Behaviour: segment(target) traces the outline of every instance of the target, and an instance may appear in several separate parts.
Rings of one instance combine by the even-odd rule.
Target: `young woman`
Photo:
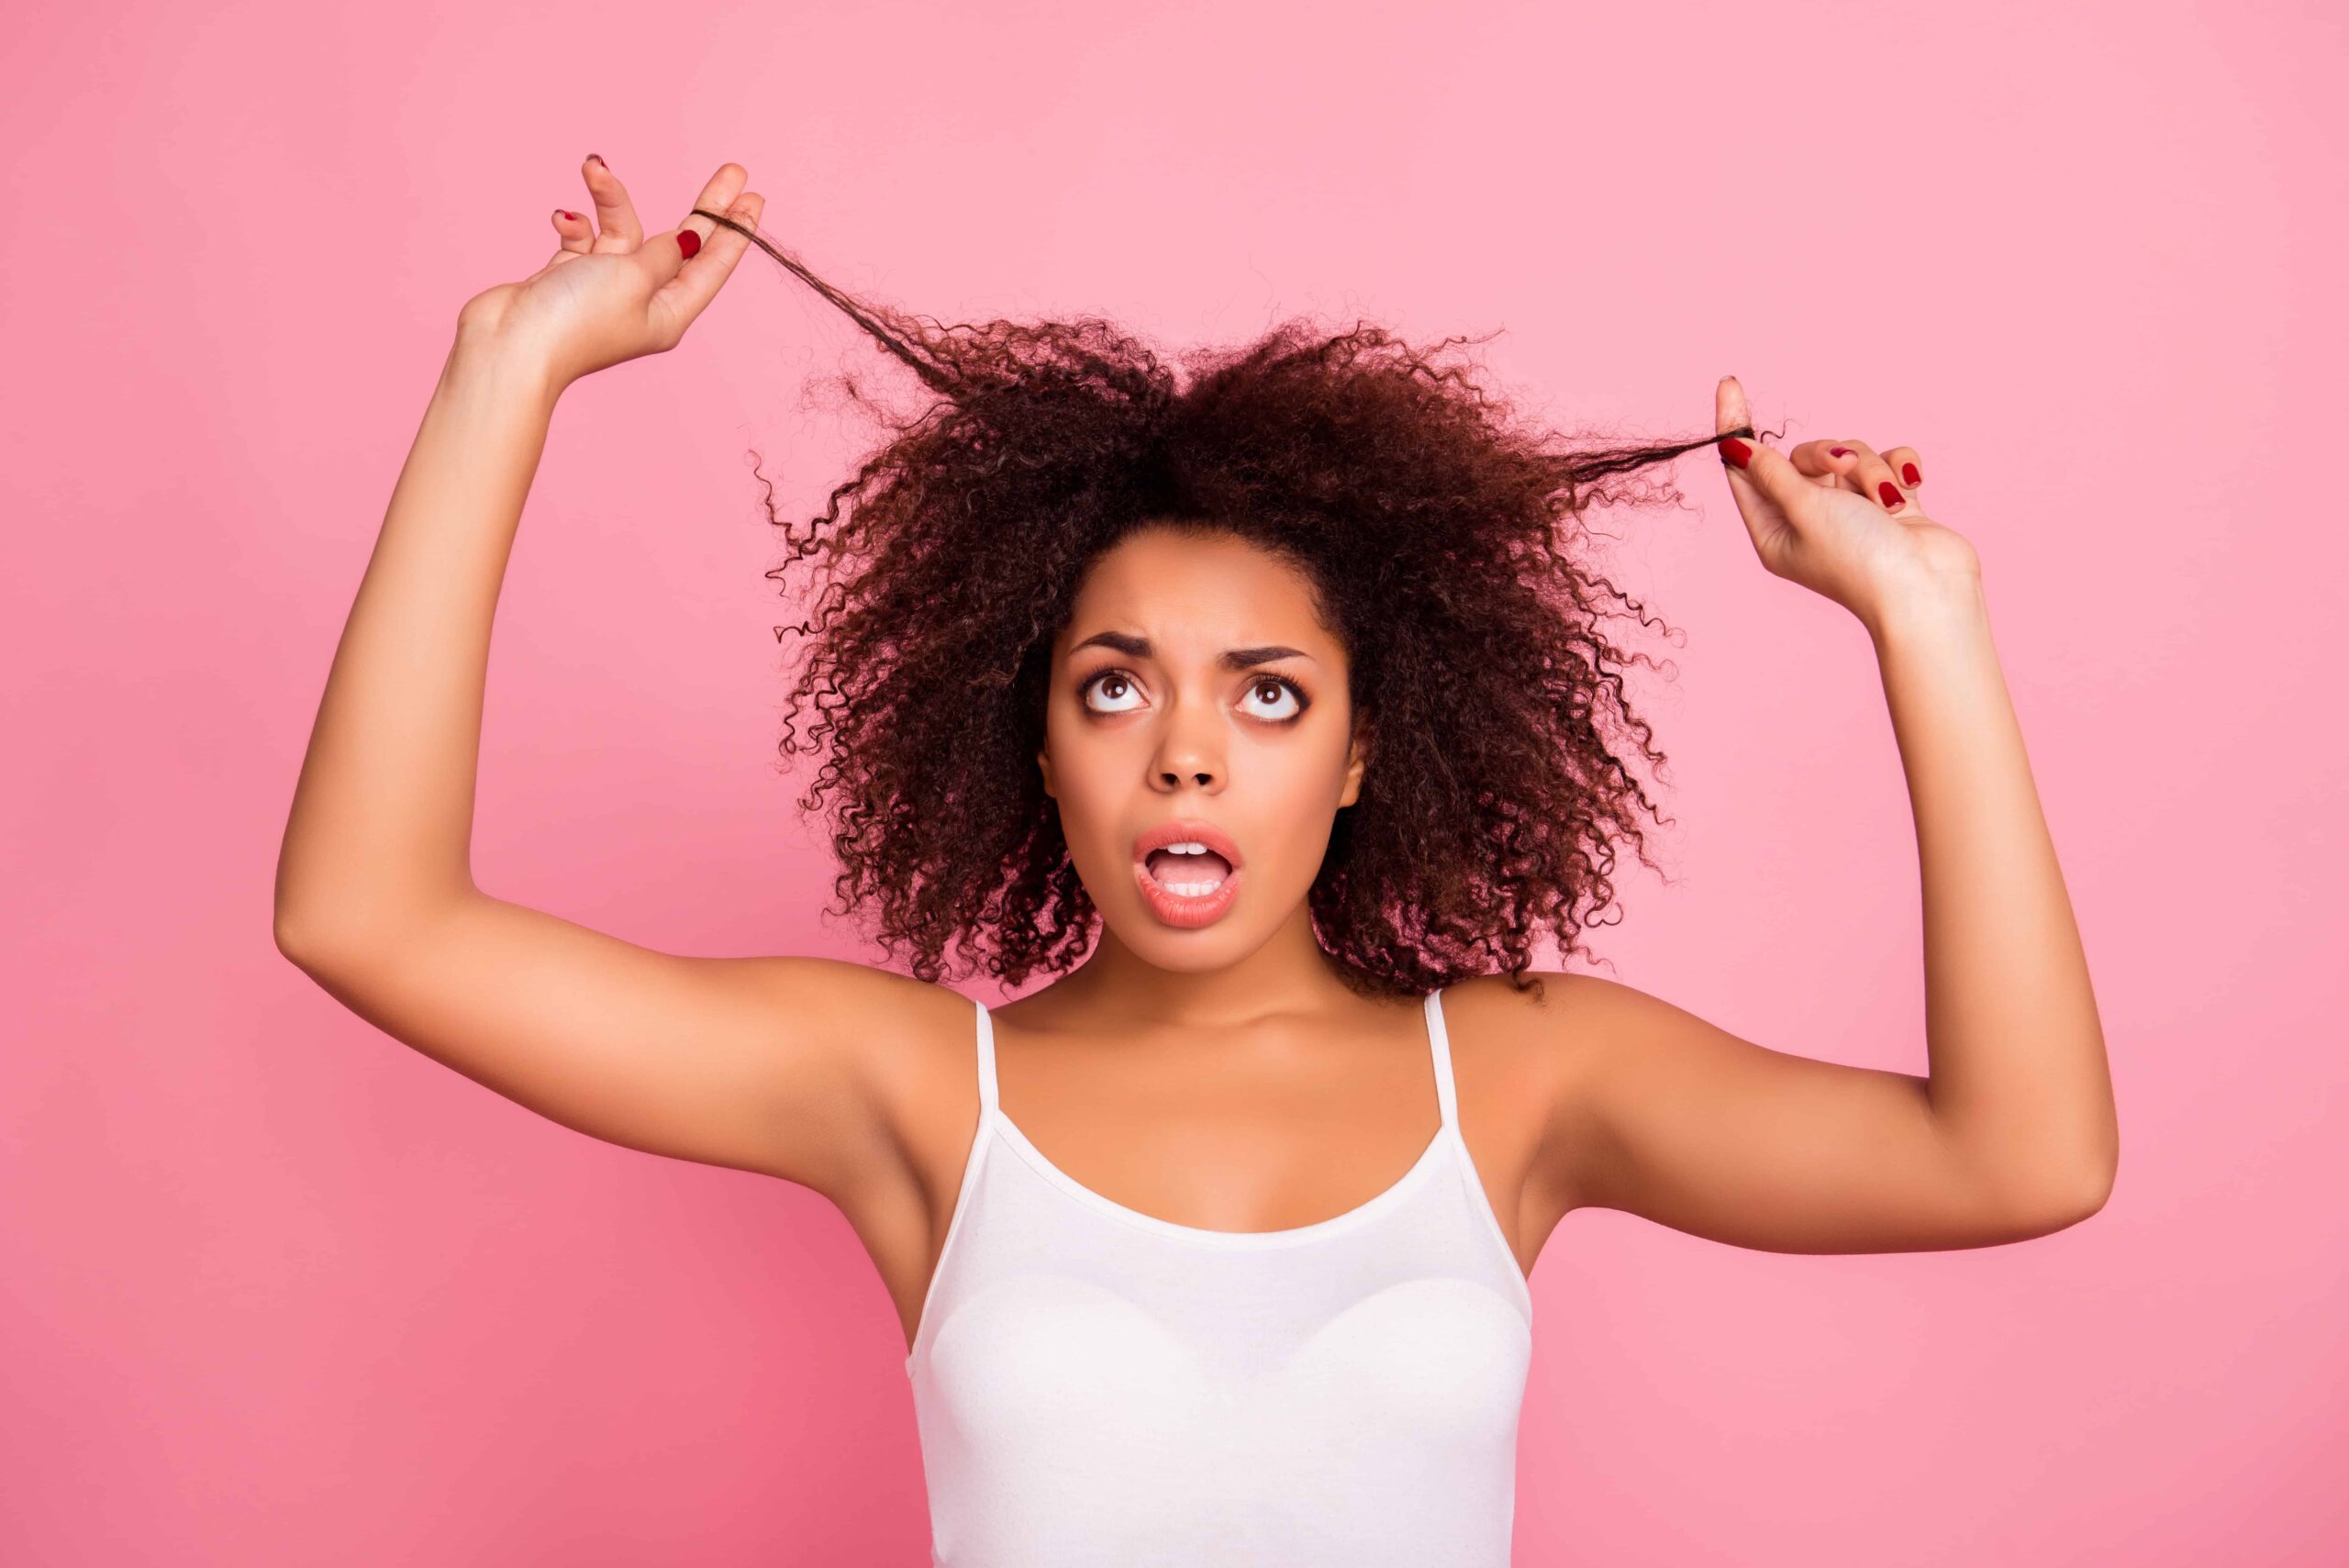
[[[1978,1247],[2045,1234],[2097,1211],[2114,1179],[2117,1126],[2089,975],[1990,639],[1976,552],[1919,508],[1920,455],[1854,439],[1764,445],[1734,377],[1717,387],[1713,439],[1563,453],[1474,388],[1372,327],[1322,339],[1288,326],[1239,353],[1198,356],[1187,385],[1103,321],[946,328],[848,299],[755,236],[763,203],[728,162],[679,228],[647,238],[623,184],[591,155],[593,217],[561,210],[550,264],[468,302],[332,665],[279,862],[275,936],[284,952],[353,1010],[444,1064],[562,1124],[625,1146],[785,1177],[833,1200],[872,1254],[905,1329],[940,1563],[1505,1564],[1517,1426],[1533,1321],[1525,1275],[1563,1215],[1596,1204],[1747,1248],[1814,1252]],[[470,816],[486,652],[504,563],[559,393],[584,374],[677,343],[753,242],[783,260],[940,395],[840,489],[792,552],[833,561],[797,691],[818,721],[782,747],[830,751],[803,806],[832,800],[841,892],[914,973],[805,957],[703,960],[649,951],[482,893],[469,874]],[[1871,634],[1911,794],[1922,862],[1929,1075],[1853,1068],[1761,1048],[1621,983],[1531,969],[1545,931],[1572,950],[1651,803],[1631,765],[1662,760],[1622,697],[1623,654],[1599,629],[1610,600],[1647,614],[1563,547],[1585,506],[1623,499],[1646,466],[1712,443],[1763,566],[1843,606]],[[976,973],[1052,983],[993,1010],[940,984],[950,944]]]

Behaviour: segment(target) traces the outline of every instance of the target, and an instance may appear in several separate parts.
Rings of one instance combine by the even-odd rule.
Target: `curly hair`
[[[1572,445],[1531,428],[1443,356],[1465,337],[1418,350],[1374,324],[1326,333],[1293,317],[1245,346],[1181,353],[1178,377],[1146,343],[1103,318],[945,325],[848,296],[743,224],[696,209],[745,235],[833,304],[938,395],[918,414],[896,417],[841,380],[891,433],[800,531],[765,505],[789,551],[774,581],[803,562],[829,567],[807,620],[774,630],[806,638],[807,659],[788,698],[779,751],[829,752],[798,807],[829,817],[841,915],[873,908],[879,943],[929,982],[947,974],[946,951],[1009,984],[1072,967],[1091,946],[1096,915],[1033,760],[1043,744],[1051,649],[1091,561],[1145,525],[1237,534],[1301,568],[1350,663],[1350,694],[1372,741],[1358,802],[1341,810],[1308,900],[1316,937],[1356,991],[1414,995],[1498,968],[1522,991],[1536,939],[1553,929],[1567,954],[1611,903],[1619,841],[1653,869],[1640,815],[1665,822],[1634,768],[1667,761],[1623,694],[1623,667],[1650,661],[1610,641],[1604,624],[1616,616],[1664,625],[1573,553],[1586,507],[1679,496],[1636,480],[1642,470],[1712,442]]]

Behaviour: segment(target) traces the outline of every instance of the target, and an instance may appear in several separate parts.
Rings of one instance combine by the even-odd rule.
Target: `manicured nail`
[[[1726,462],[1731,462],[1740,469],[1745,469],[1749,464],[1753,450],[1746,443],[1735,438],[1725,438],[1719,442],[1719,447]]]
[[[591,152],[587,156],[588,161],[608,168],[599,155]]]
[[[1906,462],[1903,466],[1903,477],[1906,484],[1912,487],[1918,485],[1921,483],[1920,471],[1914,462]]]
[[[1831,448],[1830,456],[1842,457],[1850,455],[1850,449],[1840,447]]]
[[[558,215],[564,219],[572,221],[579,221],[581,216],[566,209],[558,209]]]
[[[701,247],[701,240],[696,232],[690,229],[684,229],[678,233],[677,241],[684,257],[690,260]]]
[[[1888,509],[1898,509],[1903,503],[1903,498],[1897,488],[1888,481],[1879,483],[1879,493],[1883,505]]]

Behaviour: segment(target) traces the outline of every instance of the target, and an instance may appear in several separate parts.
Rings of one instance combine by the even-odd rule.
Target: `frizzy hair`
[[[1317,938],[1357,991],[1412,995],[1499,969],[1525,990],[1536,940],[1553,931],[1566,954],[1613,902],[1618,844],[1654,869],[1640,817],[1667,823],[1634,769],[1667,762],[1623,692],[1623,668],[1653,661],[1616,646],[1604,628],[1613,617],[1665,624],[1576,557],[1587,507],[1680,498],[1643,472],[1745,428],[1675,444],[1576,443],[1529,427],[1443,356],[1465,337],[1419,350],[1375,324],[1326,333],[1293,317],[1243,347],[1186,351],[1171,372],[1149,345],[1101,317],[945,325],[847,295],[742,222],[695,208],[755,244],[831,303],[937,395],[919,414],[898,417],[846,386],[891,432],[800,530],[766,507],[789,552],[773,580],[812,560],[830,568],[797,634],[807,656],[788,695],[779,751],[826,754],[798,808],[829,817],[840,914],[871,909],[877,941],[923,980],[985,972],[1010,985],[1072,967],[1090,948],[1097,911],[1077,875],[1040,770],[1052,647],[1090,562],[1145,525],[1232,533],[1301,568],[1350,663],[1349,695],[1369,740],[1358,802],[1341,810],[1308,901]]]

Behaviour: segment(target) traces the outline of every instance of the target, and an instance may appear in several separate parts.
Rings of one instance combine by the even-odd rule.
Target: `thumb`
[[[1746,486],[1783,506],[1809,483],[1784,455],[1762,444],[1753,431],[1749,406],[1741,383],[1732,375],[1722,377],[1716,388],[1716,428],[1720,435],[1717,447],[1734,492],[1742,500],[1750,493],[1740,487]]]

